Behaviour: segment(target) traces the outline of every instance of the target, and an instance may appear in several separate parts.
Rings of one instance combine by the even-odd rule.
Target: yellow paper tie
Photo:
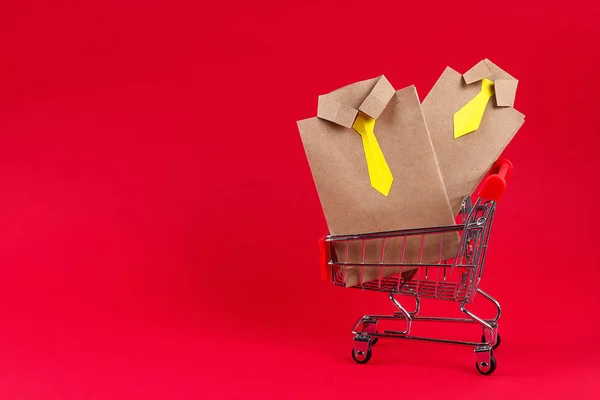
[[[485,78],[482,81],[482,89],[477,95],[464,106],[454,114],[454,138],[456,139],[478,129],[488,102],[490,98],[494,95],[494,83]]]
[[[377,141],[374,132],[375,119],[374,119],[363,113],[359,112],[353,125],[353,129],[357,131],[361,136],[366,159],[369,176],[372,187],[374,188],[385,196],[388,196],[393,181],[393,177],[391,172]]]

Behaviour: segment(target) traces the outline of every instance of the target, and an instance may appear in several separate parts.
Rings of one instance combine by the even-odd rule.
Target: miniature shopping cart
[[[415,340],[469,346],[475,348],[476,368],[482,375],[490,375],[496,370],[496,361],[492,352],[501,344],[497,326],[501,311],[499,302],[479,288],[496,205],[506,187],[506,181],[512,170],[512,165],[507,159],[496,163],[482,186],[479,199],[472,203],[470,196],[465,197],[456,225],[352,235],[328,235],[321,240],[321,255],[322,273],[337,286],[347,286],[346,278],[349,271],[358,276],[357,283],[350,287],[389,293],[389,298],[397,311],[390,315],[365,315],[358,320],[352,330],[354,336],[353,359],[360,364],[366,364],[372,357],[372,348],[380,338]],[[417,321],[474,324],[479,324],[483,331],[481,341],[464,341],[429,337],[411,336],[412,323]],[[455,258],[445,259],[443,239],[440,240],[439,255],[435,261],[423,259],[424,242],[433,236],[442,237],[458,233],[461,239]],[[458,302],[464,318],[420,316],[421,302],[423,298]],[[490,302],[496,310],[495,316],[490,319],[483,319],[466,308],[478,295]],[[420,259],[405,263],[405,251],[408,243],[416,244],[420,243]],[[377,248],[381,256],[379,262],[371,262],[365,258],[365,248],[372,248],[373,240],[380,243]],[[387,242],[401,247],[400,259],[390,261],[385,256]],[[404,330],[378,330],[379,320],[402,322]],[[415,305],[411,312],[399,301],[398,296],[413,297]],[[362,256],[348,258],[350,246],[362,250]],[[397,273],[389,275],[390,268]]]

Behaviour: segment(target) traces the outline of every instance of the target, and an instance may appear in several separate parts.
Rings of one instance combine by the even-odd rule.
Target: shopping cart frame
[[[351,357],[359,364],[366,364],[372,358],[372,347],[381,339],[404,339],[474,347],[477,370],[484,375],[491,375],[496,369],[497,363],[493,352],[501,343],[497,325],[502,313],[500,302],[479,288],[497,202],[506,189],[506,181],[512,173],[512,164],[507,160],[500,160],[493,166],[480,191],[478,199],[473,204],[469,195],[464,198],[458,221],[455,225],[351,235],[328,235],[321,239],[321,264],[323,278],[330,279],[335,286],[345,286],[345,278],[349,268],[359,269],[360,273],[359,283],[351,288],[389,293],[389,299],[396,310],[392,315],[369,314],[360,317],[351,329],[355,339]],[[483,332],[481,341],[470,341],[410,335],[413,322],[429,322],[469,324],[480,324]],[[422,298],[455,301],[458,305],[465,318],[426,316],[420,315]],[[435,262],[423,262],[423,240],[432,235],[441,235],[440,257]],[[421,260],[417,263],[404,262],[404,247],[408,238],[421,237]],[[443,236],[457,231],[461,237],[456,256],[452,259],[443,260]],[[384,261],[383,256],[386,240],[403,239],[401,262]],[[480,296],[493,306],[496,314],[491,318],[481,318],[466,307]],[[381,262],[365,262],[365,242],[376,240],[383,242]],[[405,322],[404,330],[378,330],[379,320]],[[348,260],[348,249],[351,244],[362,245],[362,257],[360,261]],[[379,268],[379,278],[372,280],[363,279],[364,270]],[[397,296],[413,297],[415,307],[407,308],[401,303]],[[390,276],[381,272],[388,267],[398,268],[398,272]],[[336,254],[335,245],[339,251],[344,244],[347,251]]]

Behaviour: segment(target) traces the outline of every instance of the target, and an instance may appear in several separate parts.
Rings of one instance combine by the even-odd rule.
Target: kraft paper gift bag
[[[423,102],[422,107],[452,210],[454,215],[459,213],[464,196],[473,192],[524,122],[524,115],[513,108],[518,81],[487,59],[477,64],[463,75],[448,67],[441,76]]]
[[[396,92],[384,76],[355,83],[319,97],[317,117],[298,121],[299,131],[329,229],[331,234],[355,234],[453,224],[454,219],[444,188],[415,87],[410,86]],[[459,241],[458,233],[448,233],[442,238],[440,234],[425,239],[421,258],[421,237],[413,237],[407,240],[405,251],[402,255],[402,240],[387,239],[382,260],[382,240],[367,242],[363,260],[362,243],[352,243],[347,250],[345,243],[336,244],[335,250],[339,261],[352,264],[389,262],[404,263],[434,262],[455,257]],[[347,267],[345,286],[354,286],[361,283],[360,267]],[[362,283],[379,278],[380,268],[364,268]],[[381,270],[382,278],[398,273],[400,269],[388,267]],[[374,138],[366,133],[369,123],[374,125]],[[409,269],[402,268],[404,279],[410,279]]]

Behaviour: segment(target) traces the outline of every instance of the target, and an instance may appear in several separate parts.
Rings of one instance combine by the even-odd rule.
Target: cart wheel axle
[[[475,366],[476,364],[476,368],[480,374],[485,375],[490,375],[496,370],[497,364],[496,360],[492,355],[490,358],[490,363],[484,362],[477,362],[476,360]]]
[[[371,345],[371,338],[364,336],[358,336],[354,338],[354,346],[352,350],[352,357],[357,363],[362,364],[366,364],[370,360],[372,356]]]
[[[361,364],[365,364],[370,360],[372,356],[372,352],[370,348],[367,349],[366,353],[362,351],[355,352],[355,350],[353,347],[352,352],[352,357],[356,363]]]

